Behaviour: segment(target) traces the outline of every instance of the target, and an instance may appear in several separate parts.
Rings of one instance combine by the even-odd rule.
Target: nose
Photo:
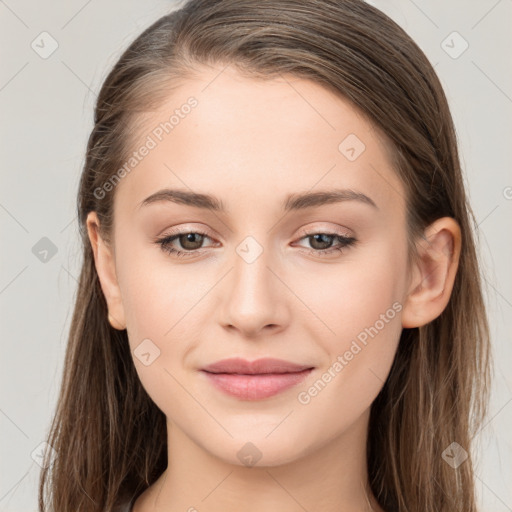
[[[267,253],[264,249],[261,254],[252,261],[245,258],[243,252],[236,253],[233,258],[233,268],[229,274],[224,280],[224,285],[221,290],[221,307],[217,310],[220,316],[219,320],[226,329],[237,331],[240,335],[249,338],[274,334],[285,329],[289,321],[290,312],[288,302],[291,294],[279,276],[280,272],[278,267],[267,257]]]

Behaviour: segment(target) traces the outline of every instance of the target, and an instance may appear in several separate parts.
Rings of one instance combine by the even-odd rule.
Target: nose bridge
[[[285,320],[283,314],[286,308],[283,302],[283,296],[279,288],[279,281],[271,270],[273,257],[268,236],[264,235],[247,235],[235,248],[235,253],[232,260],[233,270],[229,279],[223,302],[224,306],[224,315],[223,322],[238,328],[239,330],[255,332],[267,325],[281,325]]]
[[[269,246],[268,236],[263,239],[263,235],[248,235],[236,246],[233,261],[234,268],[233,277],[233,286],[232,293],[238,295],[239,300],[247,302],[247,299],[261,300],[270,299],[272,294],[273,283],[271,283],[273,276],[267,267],[271,264],[272,256]]]

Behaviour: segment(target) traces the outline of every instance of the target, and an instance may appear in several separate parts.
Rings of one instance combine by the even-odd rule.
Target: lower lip
[[[220,373],[216,374],[203,371],[215,387],[229,395],[245,400],[258,400],[268,398],[286,390],[302,382],[311,372],[312,368],[299,372],[276,374],[257,374],[253,375]]]

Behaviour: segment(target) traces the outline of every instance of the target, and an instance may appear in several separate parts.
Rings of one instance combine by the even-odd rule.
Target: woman
[[[105,80],[98,99],[78,196],[78,208],[84,254],[59,403],[48,441],[58,455],[41,475],[40,511],[274,510],[476,512],[470,444],[485,412],[489,376],[488,332],[473,236],[473,217],[465,194],[452,118],[440,82],[424,54],[400,27],[378,10],[359,0],[272,1],[230,0],[192,0],[146,29],[126,50]]]

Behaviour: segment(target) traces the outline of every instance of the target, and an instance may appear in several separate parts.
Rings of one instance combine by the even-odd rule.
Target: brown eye
[[[204,239],[204,235],[194,232],[189,233],[181,234],[174,238],[178,240],[183,248],[187,250],[196,250],[200,248]]]
[[[202,245],[205,239],[211,238],[205,233],[193,231],[184,231],[156,240],[156,243],[160,245],[163,251],[178,257],[183,257],[192,256],[202,248]]]
[[[334,235],[322,234],[316,234],[312,235],[309,235],[310,242],[312,247],[319,250],[328,249],[332,245],[333,241]]]
[[[308,249],[308,252],[315,255],[321,255],[333,253],[337,251],[342,251],[350,246],[355,244],[357,240],[353,237],[349,237],[335,233],[315,232],[317,233],[308,233],[300,240],[307,240],[310,245],[311,249]],[[337,245],[332,245],[337,241]]]

